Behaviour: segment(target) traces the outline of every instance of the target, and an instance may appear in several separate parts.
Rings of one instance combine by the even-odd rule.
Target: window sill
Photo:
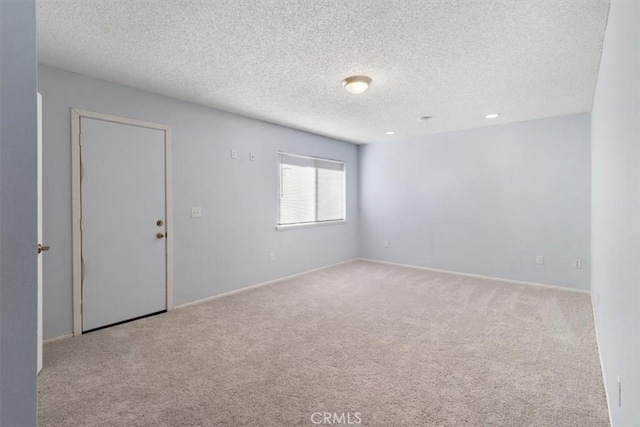
[[[287,225],[280,225],[276,226],[276,230],[280,231],[287,230],[313,227],[333,225],[343,224],[347,223],[347,220],[337,220],[335,221],[316,222],[312,223],[293,224]]]

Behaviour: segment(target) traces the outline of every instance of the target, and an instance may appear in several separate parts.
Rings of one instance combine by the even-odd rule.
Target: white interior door
[[[86,331],[166,310],[167,292],[166,263],[165,134],[162,130],[90,118],[81,117],[80,129],[81,177],[82,292],[82,327]]]
[[[37,238],[38,242],[37,273],[37,299],[38,297],[37,307],[37,372],[41,372],[43,365],[43,261],[42,257],[43,249],[48,251],[48,247],[42,246],[43,238],[43,195],[42,182],[43,178],[42,173],[42,111],[42,97],[40,93],[37,94],[37,195]]]

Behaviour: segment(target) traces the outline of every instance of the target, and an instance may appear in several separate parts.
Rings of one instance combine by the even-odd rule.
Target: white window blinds
[[[281,153],[278,153],[279,181],[278,214],[278,226],[320,223],[345,220],[345,163],[340,161]]]

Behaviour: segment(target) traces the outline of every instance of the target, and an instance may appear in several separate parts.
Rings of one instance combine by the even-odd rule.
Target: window
[[[278,153],[279,183],[278,208],[278,228],[299,225],[327,223],[345,220],[345,163],[340,161],[281,153]]]

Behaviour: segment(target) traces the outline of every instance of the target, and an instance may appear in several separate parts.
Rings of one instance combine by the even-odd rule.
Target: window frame
[[[342,160],[333,159],[316,156],[303,155],[282,151],[277,151],[276,156],[277,189],[276,194],[276,230],[281,231],[302,228],[314,227],[332,225],[343,224],[347,223],[347,162]],[[281,198],[282,181],[280,156],[282,155],[313,160],[317,160],[341,164],[343,165],[343,172],[344,176],[343,183],[343,219],[319,221],[300,223],[288,224],[279,224],[279,218]],[[318,200],[316,194],[316,213]]]

